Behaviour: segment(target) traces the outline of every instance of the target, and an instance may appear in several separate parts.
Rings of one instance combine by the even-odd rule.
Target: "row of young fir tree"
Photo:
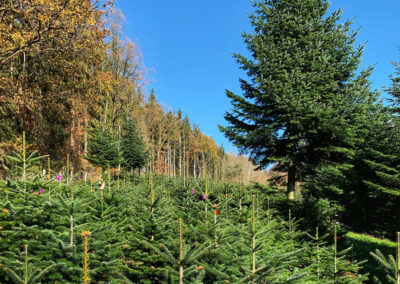
[[[185,187],[181,179],[173,179],[149,174],[137,177],[134,183],[124,179],[111,181],[111,187],[99,188],[90,182],[67,180],[63,177],[57,180],[39,176],[26,180],[14,180],[0,181],[0,205],[2,209],[0,213],[0,282],[6,283],[194,283],[360,283],[367,278],[358,272],[359,266],[358,261],[347,262],[345,252],[330,244],[336,236],[332,231],[329,238],[318,232],[309,237],[297,229],[298,220],[289,213],[289,217],[281,218],[268,202],[268,191],[265,187],[246,186],[235,184],[214,184],[209,180],[191,180]]]

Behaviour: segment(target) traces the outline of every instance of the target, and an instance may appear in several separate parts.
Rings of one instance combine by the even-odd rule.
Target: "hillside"
[[[31,4],[39,9],[24,14],[24,21],[35,23],[31,30],[24,30],[20,25],[0,26],[13,37],[0,37],[2,62],[0,68],[0,176],[7,176],[6,166],[11,166],[4,156],[21,150],[22,132],[25,130],[28,149],[38,149],[40,154],[49,155],[51,169],[60,170],[67,164],[77,172],[86,173],[96,171],[83,157],[88,153],[88,139],[98,127],[108,128],[115,136],[121,136],[121,128],[125,120],[133,119],[149,153],[148,163],[142,167],[142,171],[151,171],[169,176],[200,177],[206,174],[216,180],[239,179],[237,171],[246,172],[245,180],[249,180],[251,163],[226,153],[222,146],[218,146],[212,138],[202,133],[198,126],[183,115],[184,110],[173,110],[160,104],[154,92],[147,93],[145,87],[148,81],[146,68],[143,64],[140,50],[138,45],[125,38],[121,31],[122,13],[111,5],[100,6],[87,4],[82,4],[79,9],[57,2],[41,5],[39,1]],[[39,25],[34,21],[39,14],[44,14],[43,23]],[[14,38],[26,42],[27,48],[22,47]],[[41,33],[41,41],[34,40],[37,33]],[[16,50],[14,54],[7,55],[11,49]],[[57,19],[56,24],[51,24]]]

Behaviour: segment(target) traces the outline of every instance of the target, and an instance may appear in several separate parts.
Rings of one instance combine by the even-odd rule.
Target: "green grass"
[[[363,269],[359,272],[364,273],[369,272],[369,279],[372,279],[367,283],[374,283],[372,280],[374,275],[384,283],[384,281],[386,278],[386,274],[382,266],[381,267],[375,259],[368,253],[375,252],[376,249],[378,249],[386,256],[392,254],[394,257],[396,254],[397,243],[385,239],[381,239],[374,237],[366,235],[356,233],[352,232],[348,232],[345,237],[345,242],[347,246],[351,245],[353,246],[352,255],[353,259],[362,260],[367,260],[367,262],[363,265]]]
[[[381,239],[371,236],[360,234],[352,232],[348,232],[346,235],[346,237],[360,242],[371,243],[372,245],[381,246],[389,248],[394,248],[394,250],[397,246],[397,243],[391,241],[386,239]]]

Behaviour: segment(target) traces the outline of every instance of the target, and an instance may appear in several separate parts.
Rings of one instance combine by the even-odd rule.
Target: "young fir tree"
[[[132,119],[130,119],[125,121],[124,128],[124,133],[122,137],[121,146],[123,158],[124,160],[122,166],[129,170],[133,170],[139,167],[139,169],[145,165],[148,160],[148,152],[146,151],[146,147],[137,129],[135,121]]]
[[[248,152],[253,160],[262,167],[277,161],[288,171],[288,180],[287,189],[289,198],[293,198],[296,182],[304,171],[305,164],[312,169],[317,165],[327,164],[334,156],[345,156],[350,154],[349,146],[354,142],[356,126],[349,123],[357,114],[364,101],[369,99],[368,80],[370,69],[358,76],[355,75],[362,53],[362,47],[353,48],[357,32],[349,33],[351,20],[339,25],[341,10],[326,16],[329,4],[324,0],[269,0],[267,1],[255,1],[256,12],[249,16],[254,29],[253,33],[244,33],[243,38],[253,58],[248,58],[235,53],[236,60],[247,73],[250,80],[240,80],[243,97],[226,90],[227,96],[232,99],[233,110],[226,113],[225,118],[230,125],[220,128],[226,136],[244,152]]]
[[[400,283],[400,247],[399,238],[398,240],[398,243],[397,256],[393,257],[394,256],[390,254],[387,258],[379,249],[376,249],[375,253],[370,251],[370,255],[378,262],[383,269],[386,274],[386,279],[380,279],[376,276],[373,277],[374,283],[380,284],[385,283],[391,283],[396,284]],[[397,233],[398,237],[398,239],[400,233]]]
[[[115,167],[119,165],[122,161],[122,153],[120,147],[120,143],[118,139],[109,131],[107,129],[97,128],[94,132],[92,137],[88,139],[88,152],[85,158],[94,165],[100,167],[104,170],[110,167]]]

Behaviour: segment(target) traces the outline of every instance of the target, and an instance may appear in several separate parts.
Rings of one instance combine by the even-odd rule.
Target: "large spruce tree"
[[[293,198],[296,183],[304,173],[305,168],[311,169],[316,166],[326,164],[340,156],[352,153],[350,149],[357,136],[357,112],[364,110],[363,103],[371,100],[368,78],[370,69],[357,76],[356,71],[359,65],[363,47],[354,48],[357,31],[350,32],[351,20],[340,24],[341,14],[340,10],[327,15],[329,4],[324,0],[267,0],[254,2],[256,10],[249,18],[254,29],[253,33],[244,33],[243,37],[252,58],[248,58],[238,54],[234,55],[241,68],[247,72],[249,80],[240,80],[243,97],[226,90],[227,95],[231,100],[234,109],[224,115],[229,124],[227,127],[220,127],[227,137],[244,153],[249,153],[253,161],[263,167],[278,161],[283,168],[288,171],[288,183],[287,188],[289,198]]]

